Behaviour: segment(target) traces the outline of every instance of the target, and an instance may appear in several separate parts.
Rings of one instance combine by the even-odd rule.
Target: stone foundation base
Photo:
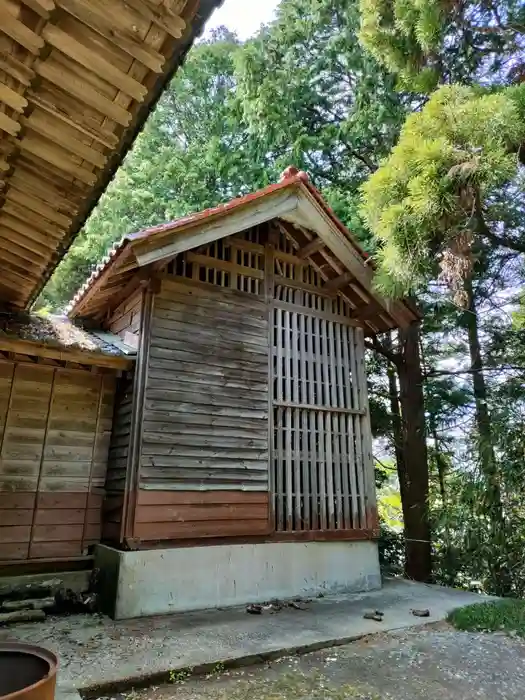
[[[369,591],[381,587],[377,546],[374,541],[352,542],[306,542],[239,544],[175,548],[123,552],[104,545],[97,545],[95,566],[100,569],[102,597],[106,612],[116,619],[124,619],[168,613],[224,607],[298,596],[313,596],[321,592],[326,594]]]

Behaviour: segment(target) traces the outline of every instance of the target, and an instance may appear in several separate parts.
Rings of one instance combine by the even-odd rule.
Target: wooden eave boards
[[[0,0],[0,302],[21,309],[35,298],[108,183],[166,83],[182,60],[197,33],[220,0],[97,0]]]

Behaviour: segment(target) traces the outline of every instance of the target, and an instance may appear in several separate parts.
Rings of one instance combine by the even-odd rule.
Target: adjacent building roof
[[[120,299],[143,268],[162,265],[180,253],[234,234],[267,221],[280,220],[303,248],[304,257],[316,266],[323,250],[327,250],[335,264],[331,268],[324,256],[321,263],[329,290],[339,289],[355,308],[356,319],[361,319],[372,333],[409,324],[420,316],[408,302],[384,299],[373,288],[373,265],[353,235],[337,217],[305,174],[294,168],[287,168],[280,182],[222,205],[126,236],[109,252],[75,296],[67,310],[71,316],[102,318],[107,312],[110,305]]]
[[[15,308],[25,308],[39,293],[110,181],[169,79],[173,76],[205,22],[222,0],[29,0],[10,0],[0,3],[0,303]]]
[[[0,312],[0,352],[32,355],[62,360],[68,360],[81,363],[125,369],[131,367],[136,354],[136,350],[124,344],[118,336],[105,332],[89,331],[66,317],[49,315],[45,316],[23,312]]]

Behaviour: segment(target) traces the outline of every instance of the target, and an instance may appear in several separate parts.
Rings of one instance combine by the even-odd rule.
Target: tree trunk
[[[425,419],[423,384],[420,351],[420,323],[413,323],[409,327],[399,330],[401,349],[400,361],[397,365],[399,379],[403,459],[398,464],[398,472],[400,484],[405,532],[405,552],[406,556],[405,573],[408,578],[419,581],[429,582],[432,577],[431,538],[428,507],[429,493],[429,474]]]
[[[468,279],[464,285],[468,296],[468,306],[463,318],[463,323],[467,331],[472,376],[475,407],[475,420],[477,429],[480,466],[487,488],[487,494],[486,515],[490,517],[491,529],[491,538],[498,551],[489,563],[495,593],[499,595],[508,595],[511,591],[511,578],[508,569],[503,561],[506,542],[506,527],[501,494],[501,479],[495,453],[490,415],[487,402],[488,394],[484,373],[477,312],[473,291],[472,280]]]

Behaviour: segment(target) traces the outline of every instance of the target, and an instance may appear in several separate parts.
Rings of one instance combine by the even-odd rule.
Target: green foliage
[[[406,112],[406,99],[395,90],[394,82],[355,41],[359,18],[355,0],[285,0],[279,7],[276,21],[262,30],[259,36],[243,45],[225,29],[192,49],[185,65],[171,83],[117,175],[38,302],[60,309],[72,296],[110,246],[124,234],[218,204],[277,180],[281,171],[292,163],[306,170],[338,214],[372,251],[373,244],[361,220],[357,189],[395,142]]]
[[[476,82],[490,77],[491,81],[504,83],[521,75],[525,69],[522,57],[525,29],[525,7],[521,0],[505,0],[495,3],[478,0],[469,0],[459,3],[452,3],[447,0],[360,0],[361,18],[359,39],[375,58],[390,71],[399,75],[400,86],[417,92],[430,93],[441,82]]]
[[[456,609],[448,617],[448,621],[459,630],[496,632],[497,631],[511,632],[521,637],[525,637],[525,601],[508,599],[503,601],[494,601],[475,604]]]
[[[276,21],[263,30],[260,36],[245,47],[237,56],[239,71],[239,92],[246,120],[251,131],[275,158],[280,167],[292,162],[309,173],[335,210],[366,245],[373,246],[360,218],[357,188],[376,168],[381,157],[385,156],[396,140],[408,106],[407,98],[396,91],[393,78],[380,69],[355,40],[360,17],[356,0],[283,0],[278,8]]]
[[[60,308],[70,299],[111,245],[126,234],[212,206],[275,180],[278,174],[271,166],[244,124],[238,99],[235,72],[235,56],[243,48],[234,35],[221,29],[211,39],[196,46],[192,51],[185,65],[168,87],[142,133],[73,246],[45,290],[39,302]]]
[[[442,87],[432,96],[421,112],[413,114],[407,119],[398,142],[391,154],[363,187],[362,212],[366,222],[380,242],[378,286],[383,291],[392,296],[420,288],[435,276],[439,258],[456,245],[455,255],[459,256],[456,242],[466,235],[489,236],[502,223],[501,198],[509,187],[514,186],[523,192],[516,153],[525,141],[525,124],[523,106],[525,98],[525,85],[496,92],[460,86]]]

